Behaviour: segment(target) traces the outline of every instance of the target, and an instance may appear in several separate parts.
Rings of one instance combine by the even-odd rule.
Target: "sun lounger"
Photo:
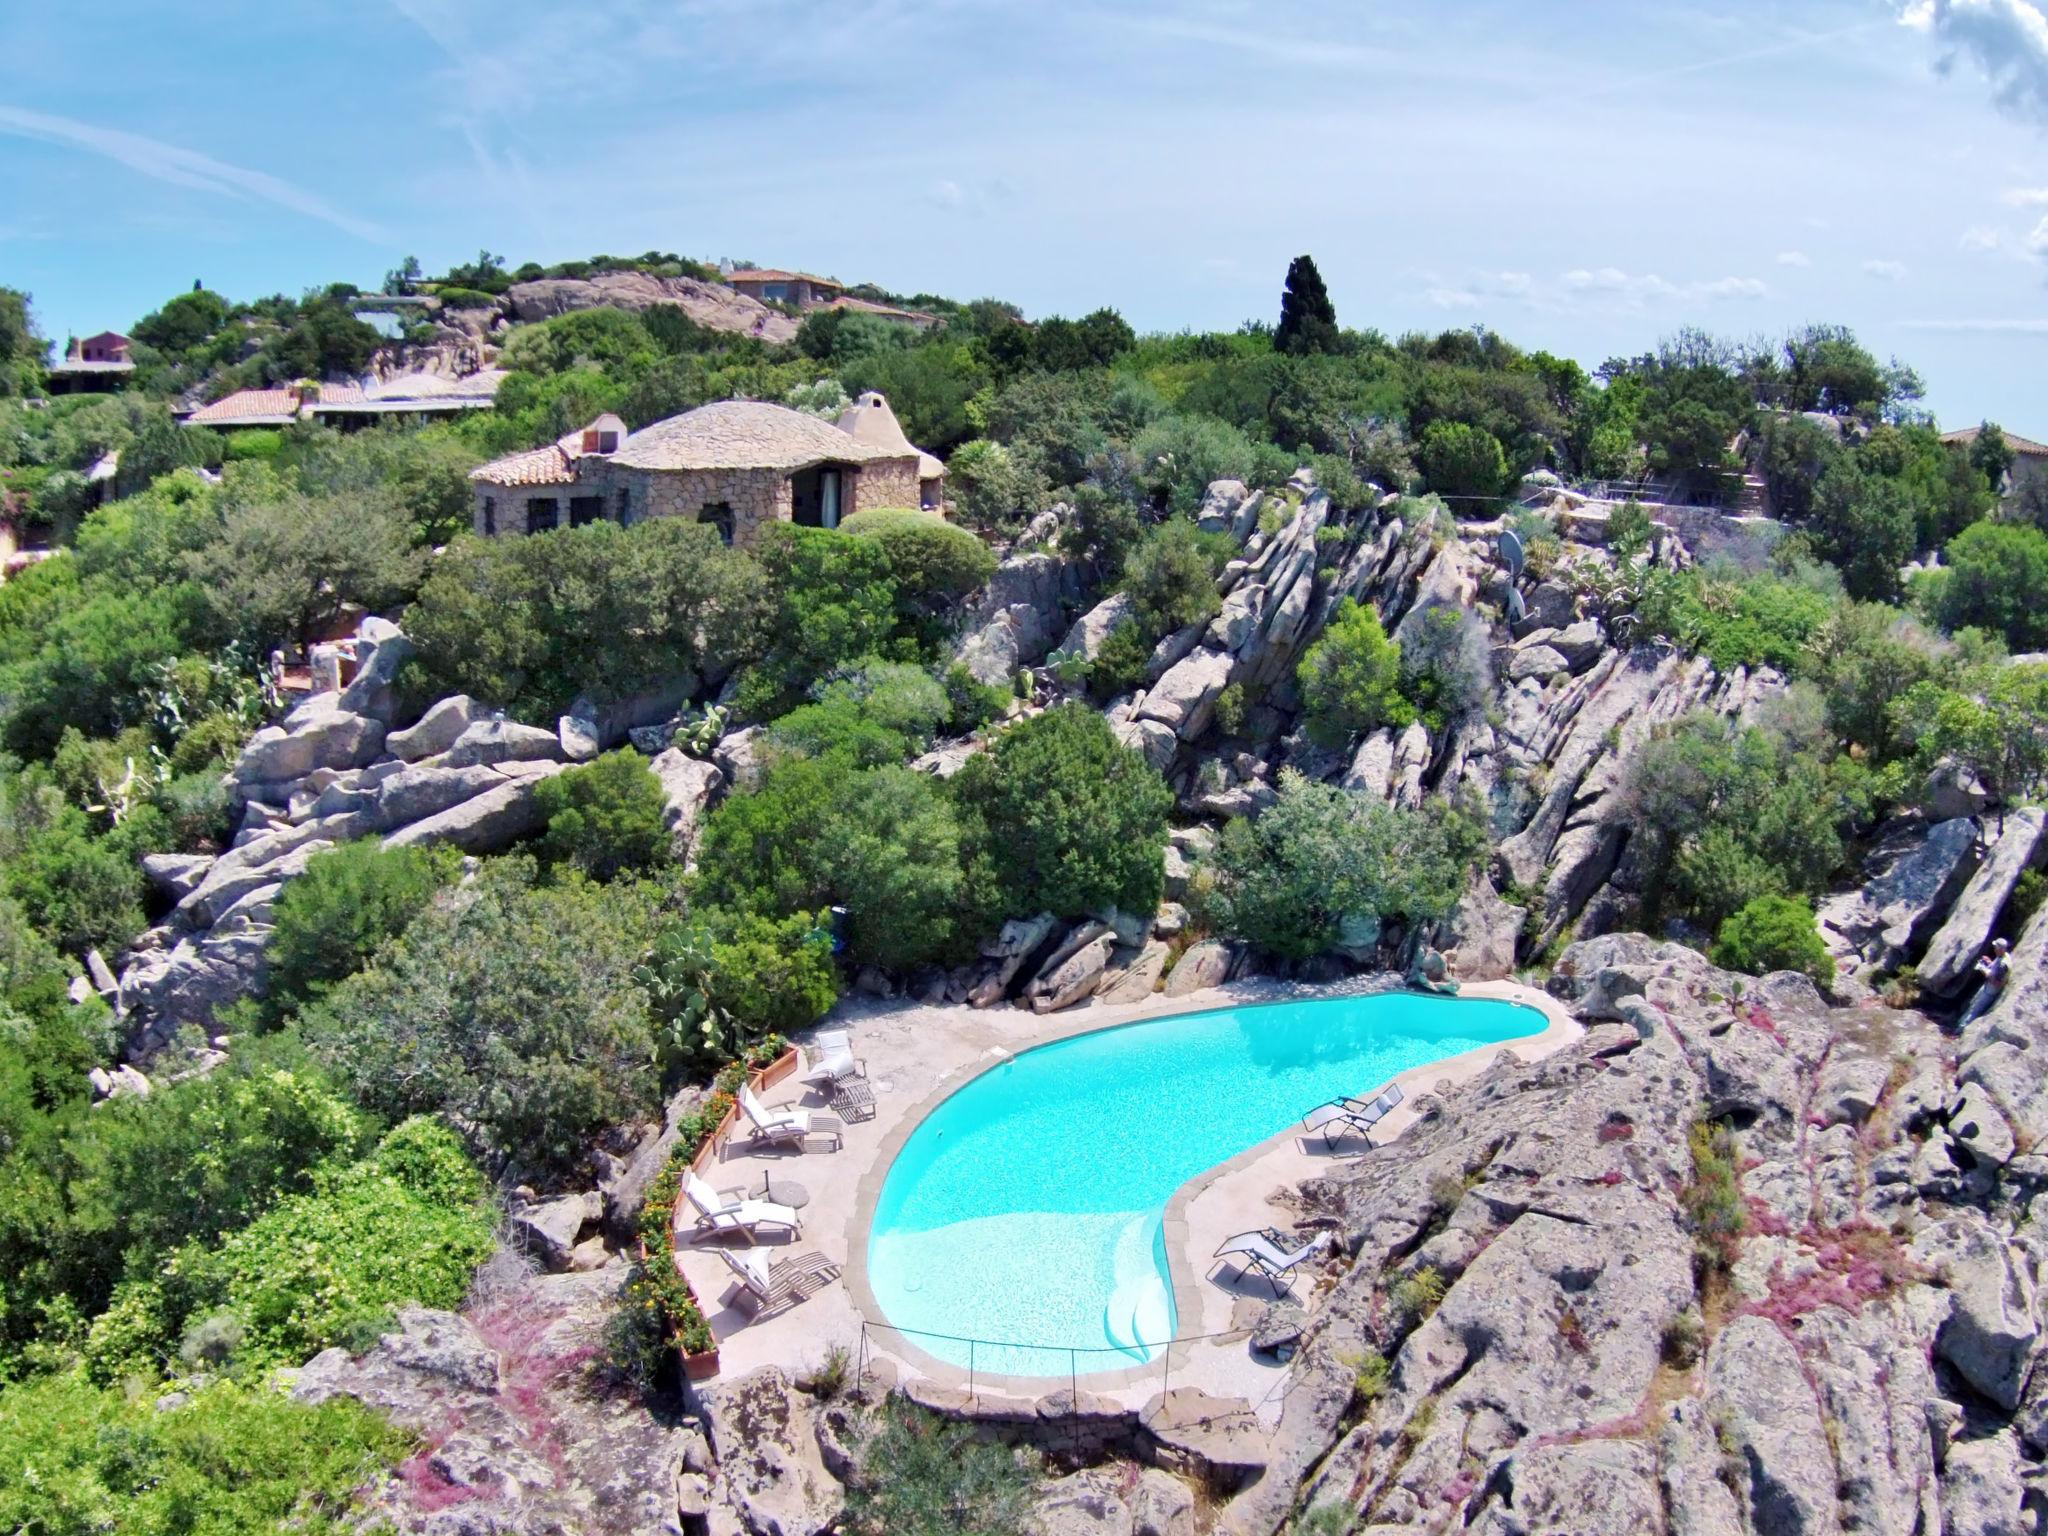
[[[743,1084],[739,1090],[738,1097],[742,1113],[751,1126],[750,1144],[794,1144],[800,1147],[814,1133],[832,1135],[837,1146],[841,1138],[837,1123],[818,1120],[806,1109],[785,1107],[771,1110],[762,1105],[750,1087]]]
[[[778,1226],[793,1236],[801,1234],[801,1217],[793,1208],[762,1199],[750,1197],[739,1191],[718,1191],[687,1167],[683,1172],[684,1196],[695,1213],[695,1238],[734,1232],[743,1233],[751,1244],[762,1226]]]
[[[840,1268],[814,1252],[771,1263],[759,1250],[738,1251],[717,1249],[719,1255],[741,1286],[741,1296],[751,1300],[755,1317],[800,1302],[838,1278]]]
[[[1314,1110],[1304,1119],[1304,1130],[1322,1133],[1327,1147],[1332,1144],[1336,1136],[1354,1131],[1371,1144],[1371,1132],[1404,1098],[1399,1084],[1393,1084],[1374,1099],[1339,1098]]]
[[[1313,1239],[1291,1252],[1284,1249],[1276,1239],[1277,1234],[1259,1231],[1240,1233],[1228,1240],[1215,1252],[1212,1273],[1218,1262],[1235,1258],[1240,1275],[1254,1271],[1266,1278],[1276,1298],[1288,1288],[1283,1284],[1295,1269],[1316,1256],[1323,1248],[1323,1238]]]
[[[806,1084],[826,1090],[847,1079],[866,1076],[865,1062],[853,1055],[849,1033],[843,1031],[827,1031],[819,1034],[807,1054],[811,1066],[802,1079]]]

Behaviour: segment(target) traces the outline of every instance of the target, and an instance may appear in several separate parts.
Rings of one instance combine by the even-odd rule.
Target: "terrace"
[[[1299,1213],[1287,1203],[1298,1183],[1365,1149],[1356,1139],[1331,1146],[1293,1126],[1188,1181],[1166,1207],[1165,1236],[1178,1320],[1175,1343],[1146,1364],[1112,1350],[1079,1350],[1059,1376],[1014,1377],[997,1372],[940,1358],[891,1324],[870,1283],[867,1236],[885,1177],[914,1130],[938,1105],[980,1074],[1031,1048],[1122,1024],[1246,1004],[1332,998],[1379,989],[1369,984],[1314,988],[1252,980],[1188,998],[1153,997],[1129,1006],[1093,1006],[1059,1015],[859,1000],[841,1006],[832,1024],[850,1029],[875,1102],[872,1118],[839,1117],[840,1147],[817,1135],[799,1149],[748,1146],[746,1123],[708,1145],[697,1161],[703,1177],[719,1190],[743,1189],[757,1198],[801,1197],[802,1235],[763,1232],[758,1252],[770,1260],[814,1254],[836,1268],[839,1276],[795,1303],[757,1314],[714,1247],[747,1251],[741,1236],[691,1241],[692,1211],[681,1200],[676,1264],[698,1298],[718,1343],[718,1375],[731,1379],[768,1364],[795,1371],[820,1364],[837,1347],[903,1379],[920,1378],[942,1390],[1027,1398],[1074,1385],[1126,1408],[1138,1408],[1166,1386],[1198,1388],[1214,1396],[1244,1399],[1269,1420],[1277,1418],[1286,1365],[1249,1349],[1246,1333],[1273,1297],[1266,1281],[1226,1265],[1211,1274],[1211,1255],[1227,1237],[1246,1230],[1292,1227]],[[1412,1123],[1423,1095],[1478,1075],[1508,1049],[1525,1061],[1549,1054],[1577,1037],[1581,1029],[1555,1001],[1529,988],[1503,983],[1468,985],[1460,996],[1523,1003],[1545,1016],[1541,1033],[1398,1073],[1407,1101],[1379,1125],[1380,1145]],[[799,1065],[764,1083],[758,1097],[772,1109],[791,1105],[830,1115],[826,1095],[803,1084]],[[1295,1299],[1308,1300],[1327,1271],[1314,1264],[1292,1284]],[[1011,1339],[1006,1344],[1065,1344],[1072,1340]],[[1357,1083],[1356,1093],[1377,1092],[1385,1082]]]

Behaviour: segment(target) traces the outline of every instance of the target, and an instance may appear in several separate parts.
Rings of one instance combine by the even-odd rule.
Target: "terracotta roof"
[[[572,484],[575,480],[575,460],[568,447],[573,442],[580,444],[581,430],[552,444],[493,460],[471,471],[468,477],[471,481],[510,487]]]
[[[2015,454],[2028,457],[2048,456],[2048,444],[2042,444],[2007,431],[2003,434],[2007,445]],[[1981,428],[1973,427],[1944,433],[1942,439],[1946,443],[1973,444],[1981,434]]]
[[[782,406],[755,402],[729,401],[711,404],[651,425],[628,436],[613,459],[622,466],[652,470],[697,470],[760,469],[787,472],[830,461],[866,463],[904,457],[916,451],[907,445],[880,447],[860,441],[823,420]]]
[[[298,418],[299,402],[294,390],[287,388],[238,391],[194,411],[187,419],[188,424],[199,425],[236,424],[288,424]]]

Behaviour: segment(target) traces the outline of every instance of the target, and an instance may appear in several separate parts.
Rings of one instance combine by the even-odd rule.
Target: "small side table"
[[[866,1077],[850,1077],[834,1081],[829,1091],[829,1101],[834,1111],[847,1121],[860,1122],[872,1119],[877,1112],[872,1087]]]
[[[764,1170],[764,1182],[758,1198],[794,1209],[802,1210],[809,1202],[811,1197],[806,1186],[794,1180],[774,1177],[771,1172]]]

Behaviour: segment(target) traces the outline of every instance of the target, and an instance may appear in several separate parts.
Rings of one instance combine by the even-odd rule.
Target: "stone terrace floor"
[[[707,1170],[714,1186],[760,1191],[764,1178],[797,1181],[808,1191],[802,1236],[787,1244],[766,1236],[759,1247],[771,1259],[814,1252],[842,1268],[842,1278],[801,1302],[757,1320],[737,1301],[738,1287],[708,1244],[679,1243],[679,1261],[720,1339],[721,1378],[730,1379],[770,1363],[796,1373],[820,1363],[833,1346],[861,1347],[866,1211],[896,1149],[937,1099],[1007,1055],[1069,1035],[1147,1018],[1245,1003],[1342,995],[1378,990],[1369,980],[1318,988],[1259,979],[1170,1000],[1160,994],[1131,1006],[1089,1006],[1047,1016],[1008,1006],[985,1010],[855,998],[842,1004],[826,1024],[851,1030],[856,1055],[865,1060],[876,1103],[873,1119],[846,1123],[839,1151],[815,1138],[804,1151],[746,1150],[735,1137]],[[1182,1336],[1231,1334],[1172,1347],[1170,1384],[1246,1400],[1268,1421],[1277,1419],[1285,1367],[1248,1349],[1239,1299],[1270,1300],[1263,1281],[1240,1282],[1227,1264],[1209,1279],[1210,1256],[1225,1238],[1242,1230],[1291,1225],[1295,1213],[1285,1202],[1299,1183],[1363,1147],[1340,1141],[1332,1151],[1296,1130],[1284,1133],[1192,1181],[1168,1207],[1167,1239]],[[1559,1004],[1538,991],[1511,983],[1466,984],[1463,996],[1507,999],[1537,1007],[1551,1022],[1542,1035],[1412,1070],[1400,1077],[1409,1102],[1383,1122],[1379,1141],[1400,1134],[1413,1119],[1413,1104],[1424,1092],[1473,1077],[1505,1050],[1529,1061],[1569,1044],[1581,1031]],[[943,1387],[968,1387],[968,1371],[927,1356],[877,1325],[884,1320],[868,1301],[867,1358],[888,1357],[903,1378],[923,1377]],[[1166,1385],[1167,1360],[1079,1378],[1081,1389],[1135,1409]],[[979,1373],[976,1389],[1026,1398],[1065,1387],[1065,1381],[1025,1380]],[[799,1082],[800,1074],[766,1091],[765,1102],[830,1112],[823,1096]],[[1296,1280],[1295,1298],[1306,1301],[1323,1276]]]

